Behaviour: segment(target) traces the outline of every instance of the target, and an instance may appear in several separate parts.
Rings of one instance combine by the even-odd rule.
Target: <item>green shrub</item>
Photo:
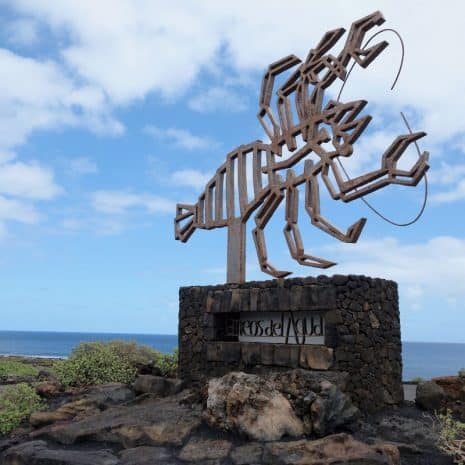
[[[132,341],[113,340],[105,343],[110,347],[120,356],[127,359],[134,368],[152,362],[157,366],[158,361],[163,354],[148,346],[137,344],[136,342]]]
[[[0,359],[0,376],[8,375],[25,376],[29,376],[29,375],[33,376],[37,375],[38,371],[36,368],[29,364],[22,363],[17,361],[13,361],[8,359],[3,359],[5,360]]]
[[[422,377],[420,376],[416,376],[418,377],[414,377],[411,381],[412,383],[416,383],[417,384],[426,380]]]
[[[175,349],[172,354],[160,354],[160,357],[156,365],[160,370],[162,375],[168,377],[176,377],[178,368],[178,351],[179,350]]]
[[[458,371],[458,376],[462,378],[465,378],[465,368],[463,368]]]
[[[57,363],[54,370],[57,379],[63,386],[84,386],[114,382],[131,383],[134,379],[139,366],[153,362],[154,366],[159,368],[163,376],[174,377],[177,373],[178,359],[177,350],[172,354],[164,354],[149,347],[126,341],[114,340],[115,341],[82,343],[75,348],[67,360]]]
[[[128,357],[119,353],[111,343],[95,342],[82,343],[75,348],[68,359],[56,365],[54,370],[57,378],[60,383],[65,386],[84,386],[114,382],[129,383],[133,381],[136,373],[136,369],[131,363]]]
[[[438,448],[445,453],[453,458],[454,462],[459,465],[465,465],[465,423],[453,419],[451,412],[449,410],[444,414],[437,415],[437,421],[439,426],[438,437]]]
[[[25,383],[9,386],[0,394],[0,434],[5,435],[18,426],[22,421],[30,416],[34,412],[42,409],[44,405],[41,399],[32,387]]]

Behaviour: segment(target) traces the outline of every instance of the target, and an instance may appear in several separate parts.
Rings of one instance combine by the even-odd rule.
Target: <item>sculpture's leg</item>
[[[241,283],[245,282],[245,268],[246,230],[245,225],[240,218],[236,218],[229,221],[228,226],[227,251],[227,283]]]
[[[264,230],[266,225],[276,210],[283,199],[285,194],[278,190],[272,190],[269,195],[265,198],[261,207],[256,214],[255,217],[256,228],[254,228],[252,232],[254,241],[261,270],[277,278],[281,278],[291,274],[291,272],[278,270],[269,263],[267,255],[266,244]]]
[[[312,224],[323,231],[344,242],[351,243],[356,243],[366,222],[366,218],[361,218],[348,228],[345,233],[321,216],[320,211],[320,201],[318,180],[315,176],[311,174],[311,163],[306,163],[305,168],[305,174],[307,178],[306,182],[305,207],[311,219]]]
[[[284,232],[291,256],[301,265],[310,266],[320,268],[329,268],[337,263],[310,255],[305,253],[300,231],[297,221],[298,219],[298,188],[289,183],[286,194],[286,224],[284,228]],[[291,180],[292,174],[290,176],[288,171],[288,180]]]

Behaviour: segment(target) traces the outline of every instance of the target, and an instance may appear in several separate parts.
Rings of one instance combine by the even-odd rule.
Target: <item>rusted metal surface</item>
[[[285,221],[284,234],[291,256],[301,265],[323,268],[334,266],[334,262],[306,253],[298,223],[299,187],[305,186],[305,208],[313,225],[343,242],[353,243],[357,241],[366,222],[363,217],[343,232],[320,214],[320,180],[333,199],[351,202],[390,184],[416,186],[428,170],[428,152],[419,153],[418,161],[408,170],[400,170],[396,165],[408,146],[425,136],[426,132],[411,132],[397,137],[381,156],[380,168],[352,179],[344,179],[336,160],[353,155],[353,145],[371,121],[371,115],[361,115],[367,101],[357,100],[344,103],[338,100],[325,100],[325,91],[337,80],[345,82],[353,64],[366,68],[387,48],[388,42],[382,41],[370,46],[362,44],[367,32],[386,21],[379,11],[352,23],[343,48],[337,56],[328,53],[344,34],[346,29],[338,28],[326,33],[316,47],[311,49],[304,62],[292,54],[270,65],[263,78],[260,96],[258,118],[270,140],[268,144],[259,140],[236,148],[226,156],[226,161],[219,167],[195,205],[178,204],[175,221],[175,238],[185,243],[196,229],[228,228],[228,282],[245,282],[245,224],[253,214],[255,225],[252,233],[261,270],[277,278],[288,276],[290,272],[277,269],[269,261],[265,237],[265,227],[281,203],[285,200]],[[277,117],[271,107],[275,77],[297,66],[276,93]],[[283,158],[283,148],[289,153]],[[301,167],[297,174],[293,168]]]

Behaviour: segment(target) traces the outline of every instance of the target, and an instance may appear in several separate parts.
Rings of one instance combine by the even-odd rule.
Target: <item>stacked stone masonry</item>
[[[221,375],[234,370],[256,373],[287,370],[295,368],[317,371],[326,371],[329,378],[336,372],[344,372],[348,374],[347,392],[361,409],[368,412],[399,403],[403,400],[401,347],[397,284],[393,281],[352,275],[335,275],[331,277],[325,276],[210,286],[184,287],[180,289],[179,334],[179,360],[181,377],[187,380],[196,381]],[[222,315],[250,312],[315,311],[324,312],[325,328],[324,345],[307,345],[258,343],[218,340],[218,318]]]

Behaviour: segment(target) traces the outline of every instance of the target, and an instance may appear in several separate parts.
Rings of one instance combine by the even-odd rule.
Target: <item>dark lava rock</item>
[[[415,403],[421,408],[428,411],[432,411],[439,410],[443,404],[445,400],[446,396],[443,388],[437,384],[433,381],[422,381],[417,386]]]
[[[182,404],[183,396],[188,395],[188,391],[172,397],[161,399],[148,398],[141,402],[130,405],[113,407],[84,419],[63,424],[55,424],[38,430],[31,435],[35,437],[49,438],[60,443],[69,445],[79,441],[87,440],[101,442],[119,443],[125,448],[131,448],[139,446],[181,445],[190,433],[201,424],[201,405],[194,405]]]
[[[0,458],[1,465],[119,465],[120,461],[111,452],[103,450],[93,451],[86,450],[54,449],[49,448],[46,442],[42,441],[31,441],[13,447],[7,450]]]
[[[356,440],[351,436],[344,433],[328,436],[322,439],[312,441],[304,440],[285,442],[274,442],[266,444],[263,459],[264,463],[276,465],[331,465],[335,464],[360,465],[400,465],[400,459],[399,454],[396,448],[389,445],[380,444],[371,446]]]
[[[234,464],[235,465],[251,465],[260,464],[263,453],[263,445],[259,443],[253,442],[235,448],[231,453],[231,458]]]
[[[228,456],[232,446],[230,441],[219,439],[205,439],[192,437],[186,445],[182,449],[179,455],[179,458],[184,461],[195,463],[203,463],[204,460],[222,459]]]
[[[310,410],[311,410],[312,428],[314,433],[321,437],[334,432],[341,427],[350,428],[357,420],[361,416],[358,408],[353,405],[349,397],[343,393],[334,385],[324,380],[321,384],[321,389],[320,393],[311,405]]]
[[[165,397],[179,393],[182,389],[184,384],[182,380],[150,375],[139,375],[136,379],[133,385],[134,391],[139,394],[144,393],[148,393],[155,394],[161,397]]]
[[[162,447],[153,447],[144,446],[135,448],[123,450],[120,455],[121,465],[150,465],[161,464],[168,465],[173,462],[173,454],[169,449]]]

